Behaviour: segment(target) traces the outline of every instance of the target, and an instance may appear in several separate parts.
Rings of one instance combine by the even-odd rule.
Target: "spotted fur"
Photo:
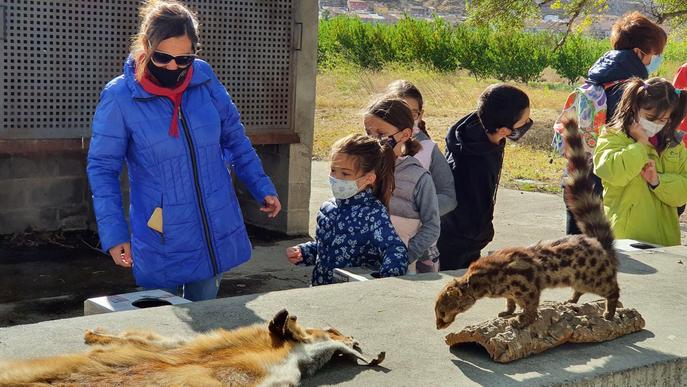
[[[337,354],[345,354],[366,360],[355,351],[357,344],[352,337],[345,336],[335,329],[313,329],[301,327],[286,310],[281,310],[268,325],[260,324],[229,330],[219,329],[188,340],[168,339],[151,332],[126,332],[120,335],[110,335],[100,332],[88,331],[85,335],[86,344],[102,346],[88,353],[74,354],[27,360],[0,362],[0,385],[5,386],[240,386],[294,386],[299,384],[302,375],[312,375]]]
[[[593,194],[593,182],[590,177],[590,170],[576,123],[570,120],[565,126],[566,156],[568,160],[570,173],[566,185],[566,198],[571,211],[584,234],[570,236],[551,242],[541,242],[533,246],[502,249],[473,262],[464,275],[447,283],[438,295],[435,306],[436,324],[438,329],[447,328],[455,319],[456,315],[465,312],[479,299],[486,297],[507,299],[507,308],[498,317],[513,316],[517,305],[523,310],[510,324],[517,328],[523,328],[535,321],[542,289],[571,286],[574,292],[568,302],[576,303],[584,293],[592,293],[606,298],[605,318],[610,320],[614,316],[619,296],[619,288],[617,282],[617,259],[613,246],[614,239],[610,224],[604,214],[601,198]]]

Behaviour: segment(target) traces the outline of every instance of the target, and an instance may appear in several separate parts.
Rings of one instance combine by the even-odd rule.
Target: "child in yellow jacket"
[[[653,78],[645,81],[634,77],[626,86],[621,100],[613,118],[600,134],[594,153],[594,173],[602,179],[604,188],[603,197],[605,210],[617,238],[635,239],[667,246],[680,244],[680,233],[677,207],[687,203],[687,150],[681,144],[681,139],[676,130],[685,115],[687,106],[687,91],[675,89],[671,83],[663,79]]]

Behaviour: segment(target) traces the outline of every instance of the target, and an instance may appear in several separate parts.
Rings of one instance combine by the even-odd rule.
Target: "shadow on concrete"
[[[386,374],[392,371],[381,365],[372,367],[360,364],[350,358],[341,356],[333,359],[328,363],[319,371],[313,376],[302,379],[300,385],[305,387],[325,385],[334,385],[352,380],[358,375],[364,372],[381,372]]]
[[[505,364],[497,363],[491,360],[485,349],[476,344],[451,347],[450,352],[458,358],[451,360],[464,375],[473,381],[482,385],[495,386],[528,385],[546,385],[562,380],[571,380],[603,374],[609,374],[624,369],[643,366],[642,360],[649,358],[656,362],[674,360],[676,356],[640,347],[636,344],[655,336],[651,331],[643,330],[642,331],[602,343],[578,344],[565,344],[545,352]]]
[[[411,281],[415,282],[416,281],[432,281],[441,280],[442,276],[438,273],[423,273],[421,274],[411,275],[407,275],[401,276],[396,278],[403,280]]]
[[[644,275],[653,274],[657,272],[655,268],[643,262],[633,258],[627,255],[622,253],[618,253],[617,256],[618,256],[619,266],[618,271],[621,272],[631,274]],[[652,255],[641,255],[649,257]]]
[[[257,323],[263,323],[269,320],[272,316],[267,317],[268,320],[263,319],[247,306],[249,302],[259,297],[261,294],[251,294],[233,298],[237,301],[232,303],[230,308],[216,300],[177,305],[174,310],[179,320],[183,322],[194,331],[200,333],[206,332],[210,330],[221,328],[228,330]],[[274,311],[275,315],[279,310]]]

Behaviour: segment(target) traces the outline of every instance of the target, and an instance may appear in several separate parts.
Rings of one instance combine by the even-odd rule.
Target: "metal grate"
[[[0,45],[2,57],[0,84],[0,138],[70,138],[90,135],[90,124],[100,90],[109,80],[122,72],[122,66],[130,45],[130,38],[138,29],[137,7],[140,3],[134,0],[92,1],[0,0],[0,8],[4,10],[5,36],[0,30]],[[216,1],[188,1],[188,5],[197,11],[201,22],[200,36],[202,48],[200,55],[212,65],[218,77],[227,87],[242,115],[242,120],[249,131],[291,130],[292,50],[293,2],[277,0]]]

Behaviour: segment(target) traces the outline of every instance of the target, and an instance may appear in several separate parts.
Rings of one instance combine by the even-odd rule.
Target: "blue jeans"
[[[181,285],[175,288],[161,289],[191,301],[200,301],[214,299],[217,297],[219,286],[221,279],[221,273],[215,277],[211,277],[211,278]]]

